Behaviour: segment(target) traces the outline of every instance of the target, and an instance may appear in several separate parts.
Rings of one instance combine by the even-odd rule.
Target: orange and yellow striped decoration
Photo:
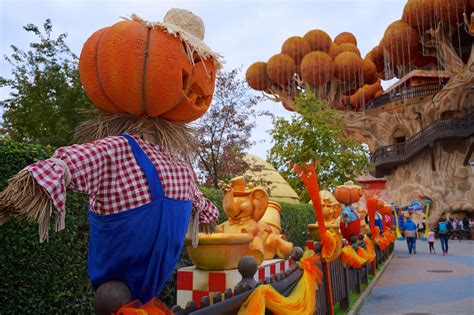
[[[309,314],[313,314],[316,308],[316,298],[315,293],[318,283],[320,283],[322,278],[322,271],[316,266],[320,261],[319,257],[311,250],[307,250],[304,254],[300,261],[296,263],[303,269],[303,275],[289,296],[287,297],[280,294],[270,285],[262,285],[258,286],[241,307],[238,313],[240,315],[244,315],[265,314],[266,309],[277,315],[284,314],[292,315]]]

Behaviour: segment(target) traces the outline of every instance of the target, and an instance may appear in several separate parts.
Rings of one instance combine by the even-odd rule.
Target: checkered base
[[[237,269],[218,271],[207,271],[198,269],[194,266],[191,266],[178,269],[177,276],[177,304],[183,308],[185,307],[187,302],[194,301],[199,308],[202,296],[209,296],[212,304],[212,294],[216,292],[223,292],[228,288],[233,289],[241,279],[241,276]],[[263,281],[266,277],[270,277],[284,271],[288,270],[293,263],[292,258],[285,260],[281,259],[265,260],[259,267],[257,272],[254,277],[256,281]]]

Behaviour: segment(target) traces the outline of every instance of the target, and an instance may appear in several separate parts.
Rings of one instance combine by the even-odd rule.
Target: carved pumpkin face
[[[206,111],[212,99],[215,79],[215,67],[212,59],[197,62],[194,66],[189,59],[182,41],[158,28],[149,28],[140,22],[126,20],[102,29],[94,33],[86,42],[81,53],[79,65],[79,71],[81,80],[88,96],[97,108],[109,112],[115,113],[122,112],[140,116],[147,115],[154,118],[167,112],[167,119],[175,121],[191,121]],[[176,108],[181,108],[174,113],[171,111]]]
[[[170,121],[185,122],[189,122],[195,120],[203,115],[207,110],[211,103],[215,85],[216,73],[215,65],[213,59],[207,59],[196,63],[193,68],[192,73],[183,75],[183,91],[184,99],[175,107],[169,111],[161,115],[160,117]]]

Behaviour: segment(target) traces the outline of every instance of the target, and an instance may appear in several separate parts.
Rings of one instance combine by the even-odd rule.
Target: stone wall
[[[422,200],[425,198],[433,199],[433,203],[430,209],[429,223],[434,224],[440,217],[445,212],[465,211],[474,212],[474,174],[471,165],[463,166],[463,162],[465,158],[470,144],[474,142],[474,136],[469,139],[453,141],[446,141],[438,143],[434,147],[435,166],[436,170],[432,170],[430,150],[425,151],[409,163],[398,167],[392,174],[385,177],[387,180],[386,185],[390,198],[394,200],[401,205],[406,205],[415,199]]]

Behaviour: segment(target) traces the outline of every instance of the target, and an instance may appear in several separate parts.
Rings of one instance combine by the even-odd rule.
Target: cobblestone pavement
[[[474,314],[474,241],[449,240],[449,253],[446,257],[442,255],[439,240],[435,240],[436,255],[430,254],[427,241],[417,241],[417,254],[409,255],[405,241],[396,241],[395,255],[374,289],[360,310],[359,314],[409,314],[416,315],[433,314]]]

